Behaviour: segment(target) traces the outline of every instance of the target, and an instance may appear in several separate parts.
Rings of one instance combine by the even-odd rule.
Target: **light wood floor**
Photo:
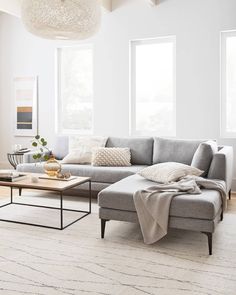
[[[0,187],[0,198],[6,197],[10,196],[10,188],[6,187]],[[14,195],[17,195],[18,194],[18,190],[14,190]]]
[[[228,205],[227,212],[233,213],[236,214],[236,193],[232,193],[231,196],[231,200],[228,201]]]
[[[0,187],[0,198],[9,196],[10,194],[10,189],[6,187]]]

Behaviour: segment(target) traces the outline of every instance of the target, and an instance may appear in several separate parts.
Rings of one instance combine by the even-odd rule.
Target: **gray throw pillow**
[[[198,147],[193,157],[192,161],[191,166],[199,169],[204,171],[203,175],[201,176],[206,176],[210,167],[212,160],[214,154],[218,151],[218,147],[216,142],[212,140],[209,140],[209,141],[201,143]]]

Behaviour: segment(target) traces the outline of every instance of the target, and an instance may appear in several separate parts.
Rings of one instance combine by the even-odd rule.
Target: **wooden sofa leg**
[[[231,190],[230,188],[229,195],[229,200],[231,200]]]
[[[102,219],[101,220],[101,238],[103,239],[105,234],[105,230],[106,222],[108,220]]]
[[[19,188],[19,196],[23,195],[22,194],[22,188]]]
[[[223,221],[224,214],[222,209],[222,212],[220,216],[220,221]]]
[[[206,235],[207,235],[208,241],[209,255],[212,255],[212,240],[213,234],[209,232],[201,232]]]

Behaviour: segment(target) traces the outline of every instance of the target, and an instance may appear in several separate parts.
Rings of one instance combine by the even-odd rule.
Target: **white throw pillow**
[[[92,153],[89,151],[84,150],[84,151],[81,149],[76,149],[72,151],[61,161],[61,164],[90,164],[91,162],[91,157]]]
[[[93,148],[104,147],[105,147],[108,137],[98,136],[85,136],[71,135],[69,139],[69,150],[70,152],[74,150],[81,149],[81,147],[84,149],[91,151],[92,151]]]
[[[150,180],[161,183],[168,183],[177,181],[184,177],[188,175],[200,176],[204,171],[198,169],[181,163],[171,162],[164,162],[166,163],[161,163],[150,166],[141,170],[138,174],[149,180]]]
[[[89,136],[71,136],[69,142],[70,150],[68,155],[63,159],[61,163],[64,164],[91,164],[92,157],[92,153],[93,149],[100,147],[104,147],[106,145],[107,137]]]
[[[93,166],[131,166],[131,153],[129,148],[98,148],[93,152],[92,163]]]

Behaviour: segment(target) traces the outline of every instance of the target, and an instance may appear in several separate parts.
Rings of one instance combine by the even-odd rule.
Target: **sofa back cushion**
[[[127,138],[113,137],[109,137],[107,141],[106,147],[113,147],[130,148],[131,154],[131,163],[134,165],[152,165],[153,147],[153,138],[149,137],[150,138],[141,138],[143,137],[137,138],[131,138],[133,137]]]
[[[64,158],[69,152],[69,137],[67,136],[57,136],[56,139],[56,141],[53,149],[52,150],[53,153],[56,158],[56,159],[60,160]]]
[[[202,140],[186,140],[158,138],[154,138],[153,157],[153,164],[161,163],[166,162],[176,162],[191,165],[192,159],[194,154]]]

